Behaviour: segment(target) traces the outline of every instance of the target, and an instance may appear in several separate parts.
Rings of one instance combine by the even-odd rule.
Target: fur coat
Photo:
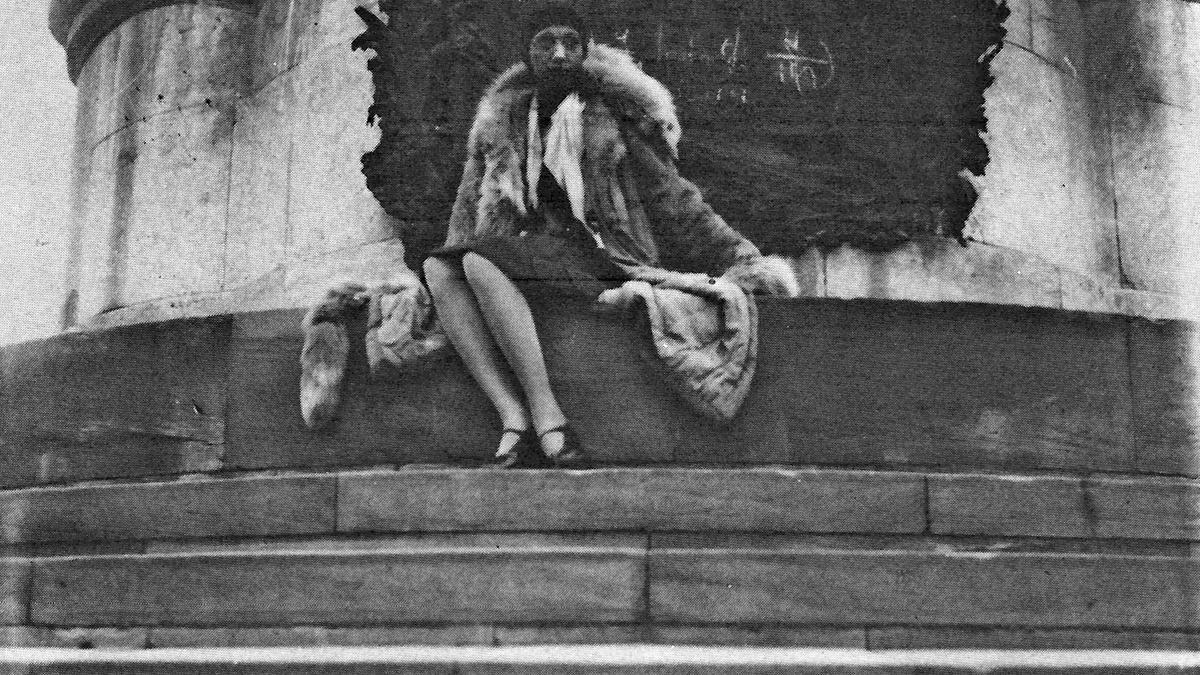
[[[586,75],[582,89],[584,209],[589,225],[599,232],[614,262],[631,272],[639,266],[721,274],[732,265],[760,258],[759,249],[733,229],[704,202],[698,187],[680,176],[675,166],[681,132],[672,97],[663,85],[642,71],[625,51],[593,43],[583,64]],[[526,181],[527,117],[535,86],[526,64],[517,64],[500,76],[481,98],[469,137],[467,159],[448,228],[447,245],[457,244],[482,235],[517,234],[517,223],[526,212]]]

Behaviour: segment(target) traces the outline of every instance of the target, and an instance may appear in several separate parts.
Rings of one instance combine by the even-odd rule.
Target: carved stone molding
[[[123,22],[138,13],[161,7],[180,4],[193,4],[236,9],[247,9],[256,5],[256,0],[51,0],[48,16],[49,27],[53,36],[66,49],[68,73],[72,81],[76,81],[89,56],[103,38]]]

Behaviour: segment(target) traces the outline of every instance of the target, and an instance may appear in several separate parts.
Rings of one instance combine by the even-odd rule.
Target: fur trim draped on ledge
[[[732,267],[720,278],[641,267],[638,278],[600,296],[600,302],[624,309],[645,308],[638,320],[644,320],[660,358],[669,371],[668,383],[700,412],[721,422],[733,419],[748,393],[755,366],[757,339],[757,312],[752,295],[758,293],[795,298],[799,289],[789,262],[776,256],[766,256]],[[365,305],[369,306],[366,349],[371,372],[376,372],[385,363],[402,368],[448,352],[450,342],[441,327],[427,289],[414,278],[370,288],[352,282],[331,288],[307,313],[302,323],[305,339],[301,354],[300,403],[306,426],[319,429],[334,419],[339,404],[349,350],[348,321]]]

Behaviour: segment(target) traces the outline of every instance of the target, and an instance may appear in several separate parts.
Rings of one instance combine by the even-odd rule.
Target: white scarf
[[[584,205],[584,192],[581,163],[583,149],[582,126],[582,113],[584,104],[577,93],[571,93],[561,103],[551,118],[551,123],[546,135],[544,149],[538,119],[538,103],[536,94],[531,102],[528,121],[528,149],[526,182],[531,206],[536,210],[539,203],[537,185],[543,163],[567,194],[573,215],[579,222],[585,222]]]

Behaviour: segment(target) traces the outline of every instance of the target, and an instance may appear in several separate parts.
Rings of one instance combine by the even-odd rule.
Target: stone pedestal
[[[1189,253],[1196,226],[1192,92],[1198,66],[1185,39],[1200,9],[1181,0],[1015,0],[988,105],[991,158],[965,248],[946,238],[921,240],[887,253],[812,250],[793,261],[807,300],[760,300],[758,374],[742,412],[727,426],[702,418],[670,390],[637,325],[565,305],[538,316],[551,379],[599,470],[494,472],[464,468],[487,460],[500,429],[485,397],[456,358],[369,377],[362,315],[352,318],[345,390],[337,422],[317,432],[303,427],[298,404],[301,305],[339,276],[369,280],[403,271],[402,246],[358,169],[360,155],[378,141],[365,113],[373,98],[365,60],[349,43],[361,29],[350,0],[55,0],[50,18],[80,88],[76,198],[70,278],[76,322],[92,329],[0,349],[0,549],[0,645],[167,647],[353,644],[687,643],[868,648],[1197,648],[1197,526],[1196,324],[1178,319],[1199,276]]]

